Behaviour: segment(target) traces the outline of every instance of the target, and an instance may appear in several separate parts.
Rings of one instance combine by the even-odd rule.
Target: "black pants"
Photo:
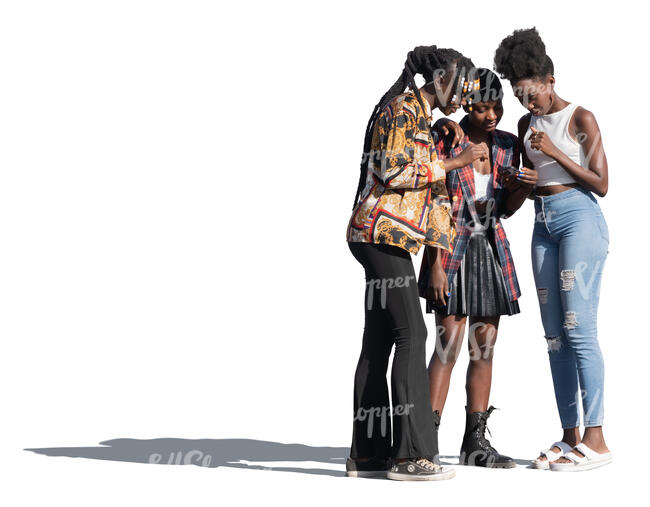
[[[368,243],[348,243],[351,252],[364,268],[366,280],[365,301],[365,324],[362,347],[354,382],[354,416],[351,458],[409,458],[426,457],[430,459],[439,453],[431,407],[425,345],[427,334],[419,299],[418,288],[410,253],[398,247]],[[390,406],[386,376],[390,353],[395,344],[391,377],[392,411]],[[391,418],[392,424],[393,442],[391,447]]]

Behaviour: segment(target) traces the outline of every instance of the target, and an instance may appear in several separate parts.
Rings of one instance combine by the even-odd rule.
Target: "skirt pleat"
[[[450,294],[447,305],[441,306],[427,299],[426,310],[429,314],[434,311],[446,315],[489,316],[506,315],[512,315],[520,312],[517,300],[510,301],[501,267],[495,254],[495,249],[491,235],[494,231],[490,228],[485,230],[473,232],[468,241],[467,249],[459,267],[450,284]]]

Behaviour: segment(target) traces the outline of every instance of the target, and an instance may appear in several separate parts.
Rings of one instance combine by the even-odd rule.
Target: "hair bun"
[[[418,46],[408,53],[404,67],[414,76],[421,73],[424,69],[431,66],[427,57],[436,51],[437,47],[438,46],[432,45],[430,46]]]
[[[495,68],[500,75],[512,82],[527,78],[538,78],[554,72],[552,61],[546,53],[546,47],[535,27],[531,28],[516,30],[509,36],[503,39],[495,54],[494,62]]]

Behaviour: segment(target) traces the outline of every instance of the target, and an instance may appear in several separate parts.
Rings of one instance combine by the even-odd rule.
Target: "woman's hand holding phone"
[[[538,181],[538,171],[524,167],[518,171],[519,172],[516,178],[517,183],[524,188],[531,189],[537,185]]]

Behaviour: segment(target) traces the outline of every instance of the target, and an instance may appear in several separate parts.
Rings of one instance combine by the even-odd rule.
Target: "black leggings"
[[[370,243],[349,243],[350,251],[365,269],[366,287],[364,304],[365,322],[362,348],[355,375],[354,388],[354,416],[351,458],[411,458],[426,457],[431,459],[439,453],[430,400],[425,347],[427,332],[420,304],[416,277],[410,253],[396,246]],[[392,410],[390,406],[386,376],[390,353],[395,344],[391,378]],[[391,447],[391,413],[392,415],[393,443]]]

